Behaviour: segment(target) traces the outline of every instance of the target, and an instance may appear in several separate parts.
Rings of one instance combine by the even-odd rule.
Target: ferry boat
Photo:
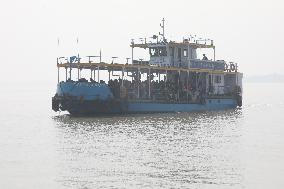
[[[182,42],[168,41],[165,37],[165,20],[163,19],[161,25],[162,32],[157,35],[153,35],[149,41],[145,38],[138,43],[132,40],[130,46],[132,50],[131,58],[126,58],[126,63],[115,63],[115,56],[110,64],[102,61],[101,51],[99,56],[87,56],[85,62],[80,56],[62,57],[57,58],[58,78],[57,90],[55,95],[52,99],[52,109],[55,111],[67,111],[72,115],[120,114],[135,113],[174,112],[182,112],[216,110],[234,108],[242,106],[242,74],[238,70],[238,64],[231,62],[227,62],[223,60],[215,60],[215,48],[213,40],[203,39],[196,39],[195,37],[183,38]],[[134,48],[146,49],[149,53],[149,60],[138,59],[134,57]],[[203,58],[197,59],[197,49],[212,49],[213,58],[209,60],[204,53]],[[81,70],[89,70],[90,76],[89,80],[82,77]],[[65,76],[64,81],[60,81],[60,69],[65,69]],[[93,60],[100,58],[97,62]]]

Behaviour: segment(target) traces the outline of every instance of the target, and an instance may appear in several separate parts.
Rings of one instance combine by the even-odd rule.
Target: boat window
[[[216,75],[215,78],[215,83],[221,83],[221,76],[220,75]]]
[[[186,49],[184,49],[183,55],[184,57],[188,57],[188,50]]]
[[[150,48],[149,51],[151,57],[162,56],[167,56],[167,54],[166,47],[157,47],[153,48]]]
[[[174,47],[170,47],[170,56],[174,56]]]
[[[181,48],[178,48],[178,56],[180,62],[182,51],[181,53]]]

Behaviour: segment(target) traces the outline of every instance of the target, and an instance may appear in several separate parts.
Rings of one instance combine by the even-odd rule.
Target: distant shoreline
[[[243,80],[244,82],[253,83],[284,83],[284,75],[280,74],[270,74],[268,75],[261,75],[249,76],[242,78],[245,80]]]

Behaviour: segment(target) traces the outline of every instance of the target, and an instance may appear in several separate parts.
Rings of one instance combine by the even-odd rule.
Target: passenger
[[[82,82],[88,82],[87,79],[83,78],[81,78],[77,81]]]
[[[208,59],[204,53],[203,55],[203,59],[201,60],[208,60]]]

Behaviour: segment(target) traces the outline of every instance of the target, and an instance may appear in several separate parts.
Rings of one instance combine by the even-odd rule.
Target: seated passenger
[[[85,78],[81,78],[77,81],[82,82],[88,82]]]
[[[208,60],[208,59],[204,53],[203,55],[203,59],[201,60]]]

